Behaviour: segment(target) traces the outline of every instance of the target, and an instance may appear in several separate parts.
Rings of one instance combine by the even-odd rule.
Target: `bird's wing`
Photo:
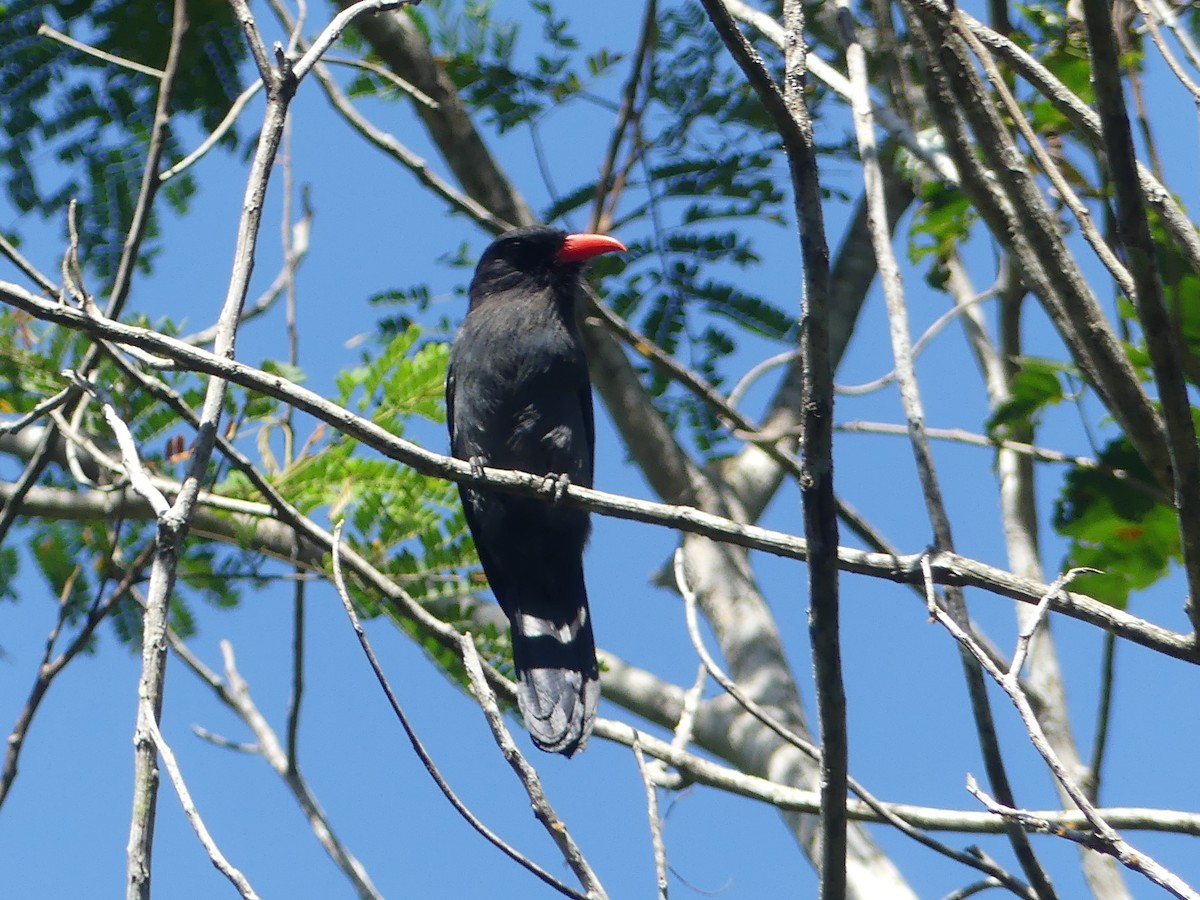
[[[452,455],[455,442],[454,417],[454,408],[455,378],[453,365],[452,361],[447,371],[445,393],[447,425],[450,437]]]
[[[594,422],[593,399],[590,383],[585,375],[580,391],[580,403],[584,419],[587,454],[587,468],[588,482],[586,486],[591,487],[594,475],[595,429]]]

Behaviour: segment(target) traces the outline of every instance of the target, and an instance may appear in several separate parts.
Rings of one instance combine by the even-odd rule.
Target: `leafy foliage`
[[[1132,591],[1144,589],[1166,575],[1172,562],[1182,559],[1176,512],[1156,488],[1151,473],[1125,438],[1112,441],[1098,457],[1102,469],[1074,468],[1069,475],[1055,510],[1054,528],[1072,541],[1062,568],[1093,567],[1103,574],[1084,574],[1072,581],[1072,588],[1124,609]]]
[[[18,0],[0,10],[0,47],[5,47],[0,73],[0,157],[6,170],[5,187],[12,202],[21,212],[36,211],[47,217],[63,217],[68,199],[78,199],[82,254],[103,278],[110,275],[118,258],[137,194],[159,86],[154,78],[80,52],[37,32],[43,23],[66,32],[107,53],[156,68],[164,66],[170,38],[170,9],[154,0],[90,3],[68,0],[45,2]],[[244,43],[228,3],[206,2],[189,4],[190,25],[174,90],[174,110],[207,131],[214,129],[240,89],[238,67],[245,56]],[[168,182],[165,197],[181,211],[196,188],[189,175]],[[168,134],[165,160],[174,161],[184,154],[174,130]],[[62,166],[55,171],[40,161],[48,152]],[[237,140],[233,131],[225,144],[232,147]]]
[[[350,542],[418,599],[455,597],[468,590],[464,573],[476,565],[454,485],[423,475],[393,461],[364,455],[355,440],[339,435],[287,467],[277,478],[277,486],[305,513],[327,506],[331,519],[338,519],[347,510]],[[414,416],[439,423],[444,417],[442,394],[449,348],[444,343],[420,343],[421,331],[413,327],[388,339],[374,356],[364,356],[362,364],[340,375],[338,402],[355,409],[394,434],[403,434]],[[361,598],[367,611],[378,612],[378,598]]]

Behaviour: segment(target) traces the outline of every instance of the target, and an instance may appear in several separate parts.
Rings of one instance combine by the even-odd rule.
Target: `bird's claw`
[[[481,480],[484,476],[484,469],[485,461],[483,457],[478,455],[471,456],[468,460],[473,477]]]
[[[560,503],[565,495],[566,489],[571,483],[569,475],[565,473],[547,473],[544,478],[541,490],[546,493],[551,494],[553,502],[556,504]]]

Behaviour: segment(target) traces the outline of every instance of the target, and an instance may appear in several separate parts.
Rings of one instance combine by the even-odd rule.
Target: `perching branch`
[[[226,360],[156,332],[103,319],[40,298],[17,286],[0,281],[0,300],[42,319],[171,358],[182,368],[214,375],[296,407],[383,454],[428,475],[464,483],[482,485],[528,496],[545,496],[544,479],[524,473],[484,468],[482,475],[473,471],[468,463],[426,450],[394,435],[301,386],[234,360]],[[687,507],[644,501],[571,485],[566,488],[562,501],[603,514],[660,525],[792,559],[808,560],[808,545],[803,539]],[[1053,610],[1101,627],[1131,641],[1188,662],[1200,662],[1200,655],[1187,637],[1082,595],[1069,594],[1052,602]],[[1046,585],[953,553],[940,553],[932,560],[936,583],[977,587],[1034,605],[1044,596]],[[871,575],[904,584],[921,584],[920,553],[898,556],[841,547],[837,553],[842,571]],[[127,501],[105,500],[99,508],[118,507]],[[53,497],[53,491],[38,496]]]

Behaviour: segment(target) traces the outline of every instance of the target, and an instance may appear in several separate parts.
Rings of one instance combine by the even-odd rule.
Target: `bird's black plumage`
[[[584,351],[574,315],[583,261],[600,253],[625,249],[617,240],[598,235],[569,235],[549,227],[514,229],[495,240],[482,255],[469,289],[470,308],[452,349],[446,391],[452,454],[475,464],[567,478],[574,485],[592,486],[595,441],[591,390]],[[599,697],[598,668],[581,558],[590,528],[588,513],[562,504],[459,485],[466,518],[491,587],[510,622],[519,701],[525,722],[538,748],[571,755],[585,744],[594,720]]]

